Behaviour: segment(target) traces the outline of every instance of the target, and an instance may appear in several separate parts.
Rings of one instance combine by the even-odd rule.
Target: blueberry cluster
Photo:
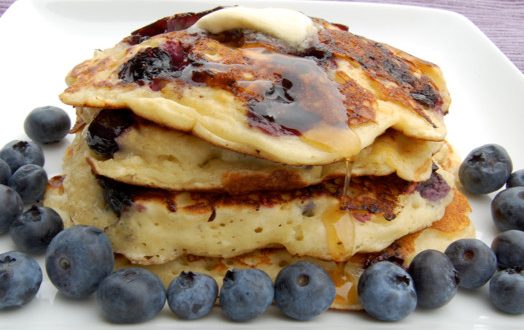
[[[114,261],[111,245],[106,235],[97,228],[85,226],[73,226],[59,233],[52,241],[46,253],[46,270],[51,281],[63,295],[73,298],[86,298],[96,291],[96,299],[103,316],[112,323],[128,324],[145,322],[155,317],[163,308],[166,302],[173,313],[180,319],[192,320],[201,318],[209,314],[218,297],[223,314],[227,319],[238,322],[249,321],[264,313],[274,300],[284,314],[291,318],[299,320],[308,320],[327,310],[335,298],[335,286],[325,271],[317,265],[306,262],[299,262],[286,267],[278,274],[275,285],[266,273],[258,269],[233,269],[226,272],[220,294],[216,281],[208,275],[190,272],[182,272],[178,277],[174,278],[166,290],[158,277],[146,269],[133,267],[125,268],[112,272]]]
[[[449,245],[444,253],[434,250],[425,250],[415,256],[407,270],[389,261],[380,261],[367,268],[361,276],[358,285],[358,291],[363,308],[374,318],[384,321],[398,321],[408,316],[417,307],[427,309],[438,308],[448,303],[457,293],[458,288],[470,290],[480,288],[489,281],[489,297],[494,306],[505,313],[516,314],[524,314],[524,231],[510,230],[500,234],[493,240],[491,248],[479,239],[464,239],[458,240]]]
[[[491,214],[495,225],[502,233],[498,235],[492,243],[492,248],[495,253],[500,271],[494,275],[490,283],[490,300],[497,308],[507,313],[518,314],[524,313],[524,299],[521,295],[524,291],[524,247],[524,169],[518,170],[512,173],[513,167],[511,159],[507,151],[501,146],[494,144],[488,144],[474,149],[466,158],[460,167],[459,178],[465,190],[474,194],[484,194],[494,192],[506,185],[505,189],[497,193],[491,203]]]
[[[278,274],[275,285],[266,273],[258,269],[233,269],[226,272],[220,292],[215,280],[208,275],[191,272],[183,272],[172,280],[166,292],[160,281],[152,272],[139,268],[128,268],[117,271],[106,277],[100,284],[97,291],[97,301],[106,319],[114,323],[135,323],[147,321],[159,313],[167,300],[169,308],[178,318],[188,320],[200,319],[210,313],[218,297],[223,315],[231,321],[240,322],[250,321],[265,312],[273,300],[286,316],[299,320],[308,320],[327,310],[335,298],[335,286],[323,269],[315,264],[304,262],[299,262],[286,267]]]
[[[513,229],[520,230],[524,230],[524,170],[518,170],[512,173],[513,167],[511,159],[507,151],[499,145],[493,144],[488,144],[477,148],[469,153],[460,167],[459,172],[459,179],[464,189],[471,194],[486,194],[494,192],[506,185],[506,189],[502,190],[496,195],[491,204],[492,217],[496,226],[500,231],[504,231]]]
[[[33,254],[40,254],[44,252],[52,238],[63,229],[62,219],[54,210],[37,204],[43,198],[47,184],[47,174],[43,168],[44,160],[44,155],[40,146],[30,141],[15,140],[5,145],[0,151],[0,173],[2,173],[0,188],[0,234],[9,232],[10,236],[19,250]],[[25,211],[23,206],[30,206]]]
[[[42,107],[33,110],[26,119],[25,124],[26,133],[33,141],[14,140],[6,144],[0,151],[0,234],[9,233],[17,249],[23,252],[10,251],[0,255],[0,309],[19,307],[26,304],[34,298],[42,281],[42,270],[33,257],[29,255],[41,254],[45,252],[50,242],[63,228],[63,223],[59,214],[53,210],[39,205],[44,195],[48,180],[46,172],[43,168],[45,160],[43,150],[38,143],[51,143],[62,139],[69,130],[70,124],[69,118],[63,110],[53,107]]]
[[[480,288],[489,281],[489,299],[496,308],[508,314],[524,314],[524,169],[512,173],[513,167],[510,156],[504,148],[495,144],[489,144],[477,148],[469,153],[459,169],[459,178],[464,190],[472,194],[485,194],[493,192],[506,185],[506,189],[497,194],[491,204],[492,216],[495,224],[501,232],[493,241],[491,248],[482,241],[475,239],[462,239],[454,242],[448,246],[444,253],[434,250],[424,250],[415,257],[407,270],[397,265],[387,261],[378,262],[365,270],[359,280],[358,289],[361,305],[372,317],[386,321],[397,321],[409,315],[417,307],[429,309],[443,306],[453,298],[459,288],[470,290]]]

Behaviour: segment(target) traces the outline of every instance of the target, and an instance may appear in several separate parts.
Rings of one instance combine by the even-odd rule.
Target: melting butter
[[[307,16],[297,11],[281,8],[251,8],[238,6],[225,8],[211,13],[200,18],[194,26],[215,34],[230,30],[239,29],[248,29],[258,31],[278,38],[292,46],[298,48],[304,48],[308,45],[308,40],[312,39],[317,33],[317,28],[311,19]]]

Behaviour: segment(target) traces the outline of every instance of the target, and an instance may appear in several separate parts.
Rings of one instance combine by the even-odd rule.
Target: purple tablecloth
[[[524,74],[524,0],[419,0],[367,0],[366,2],[393,3],[415,5],[446,9],[454,11],[463,14],[476,24],[513,62]],[[15,0],[0,0],[0,17],[13,1]]]

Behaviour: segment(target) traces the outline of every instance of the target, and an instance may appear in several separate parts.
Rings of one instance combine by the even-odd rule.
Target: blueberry
[[[335,285],[327,273],[320,267],[312,263],[302,261],[292,264],[282,269],[277,276],[275,282],[275,302],[278,308],[287,316],[294,319],[304,321],[311,319],[327,310],[331,305],[335,299],[336,291]]]
[[[492,218],[496,226],[500,231],[504,231],[513,229],[524,230],[524,187],[512,187],[499,192],[491,202],[491,210]]]
[[[145,82],[149,82],[156,78],[166,76],[175,70],[171,57],[169,53],[159,48],[146,48],[137,54],[123,65],[119,73],[119,78],[128,83],[137,82],[142,84]]]
[[[497,235],[493,241],[491,246],[497,258],[499,269],[514,268],[524,268],[524,232],[517,230],[509,230]]]
[[[87,145],[94,151],[100,155],[106,157],[110,157],[120,149],[115,139],[124,132],[129,127],[134,123],[134,117],[131,111],[127,110],[101,110],[87,128],[86,141]]]
[[[506,150],[498,144],[487,144],[472,150],[467,156],[459,169],[459,179],[465,190],[473,194],[486,194],[497,190],[505,184],[509,177],[512,171],[512,162]]]
[[[438,308],[448,303],[456,294],[458,287],[458,275],[450,259],[443,253],[436,250],[429,249],[418,253],[412,261],[408,271],[413,280],[417,296],[417,305],[423,308]]]
[[[417,184],[415,189],[420,193],[421,197],[430,201],[435,202],[440,200],[449,195],[451,188],[443,177],[437,172],[433,172],[431,176],[428,180],[421,182]]]
[[[16,191],[20,196],[25,205],[41,200],[44,196],[48,180],[45,170],[40,166],[32,164],[28,164],[22,166],[15,171],[8,181],[8,185]]]
[[[14,220],[23,212],[23,202],[21,198],[16,191],[9,187],[4,185],[0,185],[0,234],[6,233]]]
[[[37,262],[32,258],[20,252],[13,251],[0,254],[0,310],[7,308],[18,307],[26,304],[34,298],[40,287],[42,280],[42,272]]]
[[[235,269],[228,270],[224,278],[222,288],[220,292],[220,305],[223,313],[228,319],[239,322],[247,321],[252,319],[265,312],[273,300],[274,294],[274,290],[271,278],[264,272],[258,269]]]
[[[46,269],[48,276],[51,281],[60,292],[69,297],[76,298],[83,298],[88,296],[95,291],[102,280],[112,272],[114,264],[114,258],[110,242],[107,236],[98,228],[86,226],[74,226],[62,231],[54,237],[48,247],[45,259]]]
[[[514,314],[524,314],[524,272],[520,269],[507,269],[502,271],[497,272],[490,281],[489,290],[489,299],[494,306],[505,313]]]
[[[167,298],[170,309],[180,318],[190,320],[201,318],[209,314],[215,302],[218,292],[218,287],[216,281],[208,275],[190,272],[183,272],[171,282],[167,290]]]
[[[145,269],[133,267],[118,270],[109,275],[101,282],[96,295],[97,301],[105,318],[109,321],[115,323],[137,323],[144,322],[153,318],[160,312],[165,304],[166,298],[166,293],[163,285],[160,279],[153,273]]]
[[[480,240],[476,239],[460,239],[449,245],[445,252],[453,264],[457,272],[459,279],[459,287],[467,289],[476,289],[488,282],[497,269],[497,259],[490,247]]]
[[[44,155],[42,150],[40,146],[35,143],[30,141],[26,141],[14,140],[5,145],[0,151],[0,159],[2,159],[8,164],[11,169],[11,172],[14,173],[17,169],[23,165],[29,164],[33,164],[41,166],[45,165],[44,164]]]
[[[417,296],[411,276],[401,267],[389,261],[382,261],[374,264],[367,268],[362,274],[358,283],[358,293],[360,298],[360,302],[365,311],[375,318],[384,321],[397,321],[405,318],[417,307]]]
[[[515,187],[519,186],[524,187],[524,169],[520,169],[522,170],[518,170],[512,173],[506,183],[506,187],[508,188]]]
[[[97,180],[99,184],[102,189],[104,199],[107,205],[118,217],[133,205],[134,196],[136,195],[137,191],[137,186],[133,186],[105,177],[99,176]]]
[[[63,230],[63,223],[59,214],[51,208],[38,206],[34,205],[17,218],[11,225],[9,232],[10,235],[17,248],[26,252],[36,254],[44,253],[52,239],[61,231]]]
[[[58,142],[66,136],[71,126],[71,122],[67,113],[60,108],[52,106],[45,106],[36,108],[29,113],[24,122],[24,129],[26,134],[35,142],[44,144]]]
[[[2,159],[0,159],[0,184],[6,185],[8,180],[12,173],[10,168],[8,164]]]

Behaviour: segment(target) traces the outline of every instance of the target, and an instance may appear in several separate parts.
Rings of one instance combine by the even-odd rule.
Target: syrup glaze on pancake
[[[392,126],[408,135],[431,140],[442,140],[446,131],[441,118],[447,111],[450,100],[438,67],[387,46],[352,34],[345,27],[314,18],[315,23],[320,27],[316,40],[310,47],[298,50],[275,38],[261,33],[247,30],[228,31],[215,35],[201,31],[177,30],[187,24],[171,24],[177,18],[168,18],[145,28],[146,34],[137,33],[125,39],[113,49],[100,53],[93,59],[78,65],[68,76],[69,87],[61,96],[63,101],[71,105],[116,108],[128,107],[141,116],[173,128],[191,132],[219,146],[289,164],[302,165],[323,164],[355,156],[362,148],[371,144],[374,138]],[[227,97],[216,91],[222,91],[234,97],[234,103],[223,103],[226,108],[208,109],[215,104],[205,103],[203,99],[216,98],[224,102]],[[236,127],[231,126],[231,121],[237,121]],[[402,113],[393,116],[391,111]],[[159,27],[155,36],[155,25]],[[185,15],[184,22],[190,21]]]
[[[259,34],[247,33],[240,31],[227,32],[211,36],[222,42],[239,48],[246,47],[255,48],[260,47],[276,52],[309,58],[315,60],[320,67],[330,66],[333,57],[341,57],[358,62],[369,76],[377,80],[385,80],[397,84],[382,91],[393,99],[400,97],[399,102],[409,105],[415,105],[414,109],[422,116],[431,121],[424,113],[424,107],[434,111],[446,113],[447,109],[443,109],[444,101],[431,80],[429,76],[418,76],[414,74],[413,63],[396,55],[394,50],[385,45],[353,34],[349,32],[347,26],[329,23],[324,20],[315,18],[316,22],[326,28],[319,31],[319,43],[301,53],[291,50],[276,39]],[[223,7],[219,7],[205,12],[179,14],[161,19],[132,33],[124,42],[134,45],[157,35],[170,32],[185,30],[195,23],[200,18]],[[370,103],[373,99],[371,95],[363,90],[349,78],[346,84],[338,87],[343,95],[349,122],[354,123],[361,123],[373,119],[373,111],[366,106],[366,102]],[[231,82],[238,81],[241,76],[234,67],[229,74],[205,77],[209,85],[218,85],[223,88],[227,88],[222,80]],[[225,48],[216,52],[226,59],[222,64],[247,64],[246,60],[238,57],[237,53]],[[304,86],[301,90],[297,90],[300,96],[308,93]],[[287,125],[278,123],[284,129],[275,131],[281,133],[286,132]],[[294,69],[288,73],[293,76],[302,70]],[[196,75],[207,74],[205,68],[201,71],[197,71]],[[193,51],[198,55],[201,51],[198,45]],[[209,64],[209,61],[195,64],[199,66]],[[258,99],[263,97],[260,92],[253,98]],[[425,64],[430,68],[431,64],[422,62],[416,64]],[[208,47],[204,41],[204,51]],[[297,109],[297,111],[307,111],[307,109]],[[320,111],[319,116],[323,115],[325,111]],[[279,56],[274,61],[278,62]],[[296,68],[301,68],[299,63]],[[414,101],[422,106],[417,106]]]

